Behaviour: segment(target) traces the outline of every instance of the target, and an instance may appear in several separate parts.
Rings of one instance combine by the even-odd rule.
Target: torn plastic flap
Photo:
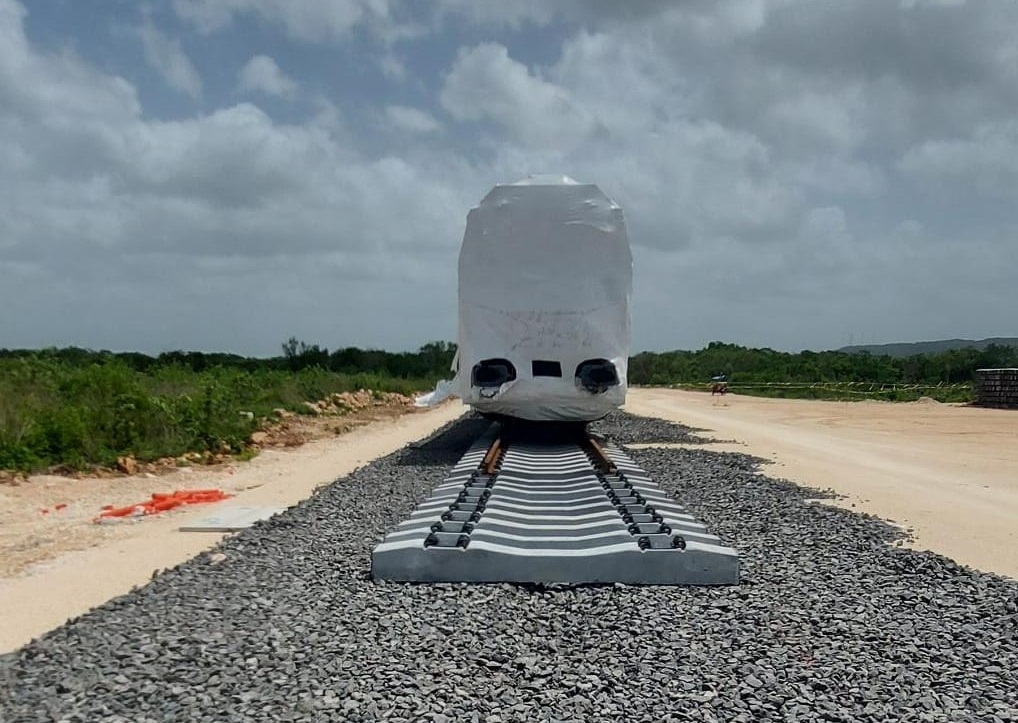
[[[414,403],[417,408],[432,408],[446,399],[456,395],[456,379],[453,380],[442,380],[437,383],[435,390],[426,394],[416,397]]]

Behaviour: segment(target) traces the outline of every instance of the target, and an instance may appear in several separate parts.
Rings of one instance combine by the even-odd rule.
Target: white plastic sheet
[[[535,420],[594,420],[624,403],[630,342],[630,307],[632,291],[632,258],[621,208],[594,185],[579,183],[565,176],[533,176],[515,183],[497,186],[469,213],[459,260],[458,372],[452,384],[463,401],[478,410]],[[620,384],[594,395],[575,382],[576,366],[589,359],[606,359],[615,364]],[[508,359],[514,366],[518,377],[493,390],[471,387],[471,370],[480,360],[493,359]],[[533,376],[534,360],[560,364],[562,377]]]
[[[430,408],[453,396],[456,396],[456,381],[440,380],[433,391],[415,398],[415,406],[419,408]]]

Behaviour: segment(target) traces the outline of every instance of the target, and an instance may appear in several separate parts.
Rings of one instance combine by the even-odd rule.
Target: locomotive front
[[[459,309],[457,391],[464,402],[485,415],[537,421],[589,422],[599,419],[625,403],[630,336],[630,308],[632,289],[632,257],[621,208],[593,184],[581,184],[568,177],[532,176],[515,183],[496,186],[468,215],[459,261]]]

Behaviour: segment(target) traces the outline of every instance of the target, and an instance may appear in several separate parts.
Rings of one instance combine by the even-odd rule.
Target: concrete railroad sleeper
[[[498,424],[493,424],[469,449],[427,500],[383,539],[372,552],[372,572],[374,579],[421,582],[607,583],[687,585],[734,585],[739,583],[739,556],[665,493],[617,446],[589,437],[578,443],[541,444],[498,437]]]

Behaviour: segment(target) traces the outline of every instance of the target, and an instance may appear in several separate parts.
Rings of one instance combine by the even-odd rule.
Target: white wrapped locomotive
[[[459,323],[455,381],[445,389],[482,414],[534,421],[587,422],[599,419],[625,403],[630,339],[630,307],[632,291],[632,258],[622,210],[595,185],[582,184],[564,176],[531,176],[515,183],[497,186],[469,213],[459,259]],[[442,395],[437,391],[423,402],[432,403]]]

